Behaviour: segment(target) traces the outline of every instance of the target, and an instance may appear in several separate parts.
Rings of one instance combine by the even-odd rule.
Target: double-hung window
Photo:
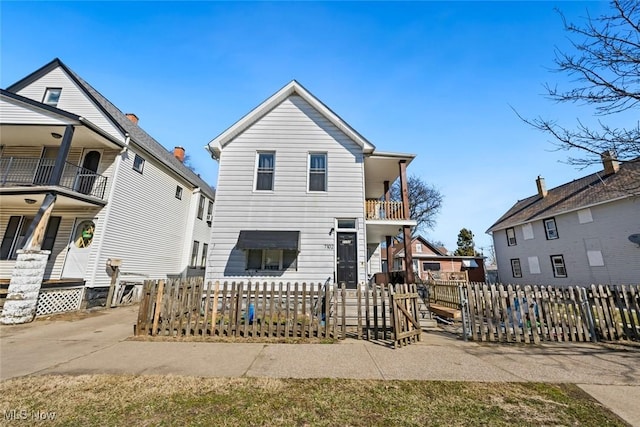
[[[551,260],[554,277],[567,277],[567,273],[563,257],[562,255],[553,255],[552,257],[551,255]]]
[[[208,253],[208,244],[204,242],[203,247],[201,261],[200,267],[203,268],[207,267],[206,266],[206,262]]]
[[[515,278],[521,278],[522,276],[522,272],[520,260],[519,258],[515,258],[510,260],[511,263],[512,275]]]
[[[273,191],[274,187],[275,154],[274,152],[259,152],[257,162],[255,191]]]
[[[543,221],[547,240],[558,239],[558,235],[556,223],[554,218],[549,218],[551,219],[546,219]]]
[[[16,216],[11,216],[4,234],[0,248],[0,260],[17,259],[17,250],[21,249],[24,244],[24,240],[29,227],[34,217]],[[52,216],[49,220],[41,248],[43,250],[52,250],[54,245],[61,219],[59,216]]]
[[[516,242],[515,229],[513,228],[507,228],[506,230],[507,242],[508,246],[514,246],[518,243]]]
[[[308,191],[319,191],[324,192],[327,188],[327,153],[309,153],[309,176],[308,180],[309,184]]]
[[[135,154],[133,164],[133,170],[134,170],[142,174],[144,169],[145,159],[140,156],[137,154]]]
[[[212,200],[209,200],[208,205],[207,212],[207,216],[206,221],[208,224],[210,228],[211,226],[212,220],[213,202]]]
[[[195,268],[197,265],[197,260],[199,248],[199,244],[198,240],[193,242],[192,251],[190,265],[191,268]]]
[[[205,198],[201,193],[199,196],[199,201],[197,213],[197,218],[199,219],[203,219],[204,210],[205,202]]]

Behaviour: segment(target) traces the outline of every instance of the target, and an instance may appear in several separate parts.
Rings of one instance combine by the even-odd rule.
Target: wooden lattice
[[[39,296],[36,313],[37,316],[42,315],[79,310],[82,301],[82,297],[84,288],[64,288],[60,289],[42,290]]]

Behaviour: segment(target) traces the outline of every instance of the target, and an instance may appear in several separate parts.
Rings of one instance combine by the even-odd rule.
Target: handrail
[[[50,184],[50,180],[55,164],[55,159],[32,158],[22,157],[5,157],[0,159],[0,186],[4,187],[19,186],[33,186],[54,185],[66,188],[85,195],[103,199],[107,183],[107,178],[88,169],[66,162],[59,183]]]
[[[392,201],[366,200],[365,204],[366,206],[366,220],[405,220],[409,219],[405,214],[402,202]]]

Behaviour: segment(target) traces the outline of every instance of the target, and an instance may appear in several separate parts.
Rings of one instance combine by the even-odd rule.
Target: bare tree
[[[610,13],[597,17],[587,16],[582,24],[571,23],[559,12],[574,49],[571,53],[556,49],[555,56],[556,71],[572,77],[572,87],[562,90],[556,85],[545,84],[547,96],[557,103],[568,103],[593,106],[595,115],[601,117],[594,128],[579,118],[574,128],[563,127],[554,120],[542,118],[522,119],[527,123],[551,136],[558,149],[570,151],[567,163],[583,167],[599,163],[603,152],[612,150],[620,162],[640,162],[640,122],[634,119],[627,126],[619,128],[606,123],[604,117],[640,108],[640,2],[636,0],[612,0]]]
[[[419,177],[415,175],[410,175],[407,179],[407,183],[410,212],[410,218],[417,221],[417,225],[412,232],[414,236],[420,232],[429,229],[434,229],[436,222],[436,215],[440,212],[443,201],[443,196],[434,186],[427,183]],[[402,200],[399,179],[391,186],[391,199],[398,201]]]

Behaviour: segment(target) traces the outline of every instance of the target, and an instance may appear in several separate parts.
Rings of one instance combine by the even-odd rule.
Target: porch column
[[[392,240],[392,236],[385,236],[386,250],[387,267],[386,276],[386,280],[387,284],[389,284],[391,280],[391,273],[393,266],[394,262],[392,248],[391,249]]]
[[[7,295],[0,319],[0,324],[18,324],[31,322],[36,314],[37,302],[50,251],[41,249],[46,229],[56,198],[56,194],[48,193],[45,198],[36,216],[27,231],[23,248],[17,251],[18,255],[11,276]]]
[[[58,152],[55,163],[54,168],[50,176],[49,185],[59,185],[63,174],[64,168],[69,151],[70,150],[71,142],[74,132],[74,127],[71,125],[67,125],[63,136],[59,151]]]
[[[403,228],[403,237],[405,257],[405,278],[407,283],[414,283],[415,279],[413,269],[411,237],[411,227],[406,224]],[[399,161],[401,191],[403,210],[403,215],[404,219],[410,219],[410,207],[409,202],[406,169],[407,164],[405,160]]]
[[[389,181],[385,181],[383,182],[384,186],[384,194],[385,206],[384,210],[385,214],[385,219],[389,219],[390,209],[391,192],[390,191],[390,183]]]

